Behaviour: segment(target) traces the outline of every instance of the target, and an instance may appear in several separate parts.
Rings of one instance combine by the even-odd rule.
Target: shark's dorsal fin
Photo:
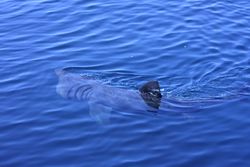
[[[158,109],[160,106],[161,99],[162,95],[160,89],[159,82],[157,81],[150,81],[148,82],[142,86],[139,90],[143,99],[147,104],[148,105],[151,107],[156,108]]]

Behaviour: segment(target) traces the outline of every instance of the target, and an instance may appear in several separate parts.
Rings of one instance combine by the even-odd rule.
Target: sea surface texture
[[[250,0],[146,0],[142,1],[130,0],[67,0],[31,0],[27,1],[15,0],[0,0],[0,7],[0,116],[0,167],[49,167],[53,166],[92,167],[234,167],[250,167],[250,162]],[[75,74],[93,76],[107,85],[132,90],[136,90],[147,81],[158,80],[164,97],[170,101],[169,111],[158,113],[125,111],[112,111],[108,122],[97,122],[91,117],[87,103],[83,101],[65,99],[55,91],[58,80],[55,70],[67,67]]]

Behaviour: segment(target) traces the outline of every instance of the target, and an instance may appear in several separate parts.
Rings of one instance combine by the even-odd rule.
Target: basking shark
[[[158,81],[150,81],[146,83],[138,90],[129,90],[110,86],[104,84],[100,81],[88,76],[84,76],[78,75],[71,73],[64,69],[57,69],[55,71],[58,77],[58,83],[56,87],[57,93],[63,97],[69,99],[76,99],[88,102],[90,115],[95,119],[100,122],[109,118],[106,118],[112,110],[116,110],[137,111],[156,111],[160,108],[162,96],[159,85]]]
[[[55,70],[58,77],[58,83],[56,87],[57,93],[63,97],[69,99],[76,99],[87,102],[89,107],[89,112],[92,117],[99,122],[103,122],[108,121],[111,115],[111,111],[140,112],[144,111],[149,111],[155,113],[166,113],[164,112],[184,113],[198,111],[201,109],[211,107],[221,102],[226,102],[225,100],[234,99],[234,96],[230,97],[224,96],[222,98],[218,97],[200,99],[196,97],[194,100],[189,100],[177,99],[165,96],[162,94],[159,83],[158,81],[150,81],[141,86],[138,90],[131,90],[114,87],[110,85],[103,84],[102,81],[89,76],[81,76],[83,75],[72,73],[65,68]]]

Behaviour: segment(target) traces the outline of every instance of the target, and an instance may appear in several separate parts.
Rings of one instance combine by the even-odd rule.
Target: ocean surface
[[[128,0],[117,1],[113,0],[94,0],[90,1],[78,0],[67,1],[45,0],[32,0],[28,1],[14,0],[0,0],[0,107],[0,167],[60,166],[85,167],[136,167],[140,166],[147,167],[250,167],[250,161],[250,2],[246,0],[179,0],[146,0],[142,1]],[[173,102],[168,111],[161,113],[112,111],[110,121],[103,123],[97,122],[90,116],[88,106],[82,101],[65,99],[56,92],[56,87],[58,80],[55,69],[70,68],[74,73],[94,76],[105,84],[130,90],[136,90],[147,81],[158,80],[161,86],[163,96]]]

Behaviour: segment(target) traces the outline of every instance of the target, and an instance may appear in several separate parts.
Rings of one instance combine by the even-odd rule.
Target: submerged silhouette
[[[158,81],[150,81],[145,84],[138,90],[131,90],[114,87],[110,85],[106,85],[100,80],[94,78],[89,76],[84,76],[70,72],[65,69],[59,69],[55,71],[58,76],[59,80],[56,89],[58,94],[65,98],[70,99],[76,99],[88,102],[89,112],[92,117],[99,122],[103,122],[108,121],[112,110],[118,111],[133,112],[140,111],[138,112],[146,111],[146,113],[151,112],[159,114],[168,112],[177,113],[183,113],[199,111],[204,108],[208,108],[216,105],[221,102],[232,99],[233,98],[227,97],[219,98],[217,97],[200,99],[196,97],[189,99],[191,100],[178,99],[171,97],[163,96],[160,90],[160,86]]]
[[[71,73],[64,69],[55,70],[59,80],[58,84],[56,88],[58,94],[65,98],[77,99],[80,100],[87,101],[89,108],[90,115],[100,122],[108,118],[109,114],[112,110],[122,110],[126,109],[126,111],[155,111],[159,109],[161,102],[162,95],[160,91],[160,87],[158,81],[152,81],[148,82],[144,85],[138,90],[130,90],[119,88],[114,87],[107,85],[105,85],[101,82],[93,78],[87,76],[83,76]]]

